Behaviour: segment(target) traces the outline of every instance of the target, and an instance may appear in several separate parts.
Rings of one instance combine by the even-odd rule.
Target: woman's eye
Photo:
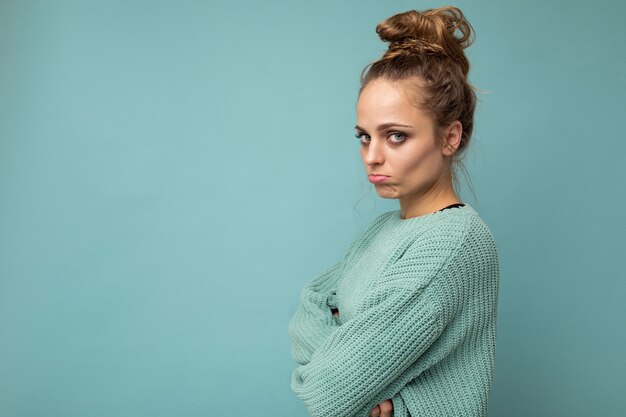
[[[395,140],[392,141],[398,143],[404,141],[406,138],[406,134],[405,134],[401,132],[392,132],[390,136],[391,137]]]
[[[364,133],[356,133],[355,136],[361,143],[365,143],[366,140],[368,140],[368,135],[367,135]]]

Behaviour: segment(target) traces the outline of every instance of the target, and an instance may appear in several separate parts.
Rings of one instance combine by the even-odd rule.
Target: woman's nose
[[[384,159],[383,150],[383,144],[372,139],[366,148],[364,158],[364,162],[369,165],[378,164],[382,163]]]

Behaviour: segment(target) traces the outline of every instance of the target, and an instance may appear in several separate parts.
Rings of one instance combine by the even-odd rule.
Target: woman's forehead
[[[387,119],[391,118],[421,122],[428,120],[428,116],[417,107],[415,94],[409,90],[417,87],[407,83],[393,82],[381,79],[372,81],[362,90],[357,103],[357,117],[361,123],[377,123],[382,119]]]

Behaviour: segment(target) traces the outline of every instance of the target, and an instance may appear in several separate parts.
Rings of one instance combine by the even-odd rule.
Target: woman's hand
[[[392,417],[393,408],[393,404],[391,400],[386,400],[381,403],[377,405],[371,410],[370,415],[372,417]],[[338,317],[339,313],[338,309],[331,309],[333,316]]]
[[[374,407],[371,411],[370,416],[373,417],[392,417],[393,409],[393,404],[391,400],[389,399],[390,400],[386,400],[379,404]]]

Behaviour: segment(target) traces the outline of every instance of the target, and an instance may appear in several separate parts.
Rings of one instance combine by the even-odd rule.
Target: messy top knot
[[[395,15],[378,24],[376,30],[381,40],[390,43],[388,50],[382,59],[390,59],[396,56],[406,54],[424,54],[439,55],[456,61],[461,67],[463,74],[467,76],[469,69],[469,62],[462,51],[473,43],[473,29],[459,8],[449,6],[420,12],[413,10]],[[454,36],[457,28],[460,32],[460,37]]]
[[[391,16],[376,26],[376,31],[382,40],[390,43],[387,50],[380,59],[366,66],[361,75],[361,87],[359,93],[374,79],[383,78],[392,81],[402,82],[414,98],[416,106],[434,119],[436,140],[442,141],[446,127],[456,120],[460,121],[463,130],[460,144],[451,158],[451,164],[460,163],[460,157],[468,145],[473,131],[473,117],[477,98],[473,87],[467,78],[471,66],[463,50],[474,42],[473,28],[459,9],[451,6],[420,11],[413,10]],[[456,183],[456,175],[453,168],[452,173],[454,183]]]

